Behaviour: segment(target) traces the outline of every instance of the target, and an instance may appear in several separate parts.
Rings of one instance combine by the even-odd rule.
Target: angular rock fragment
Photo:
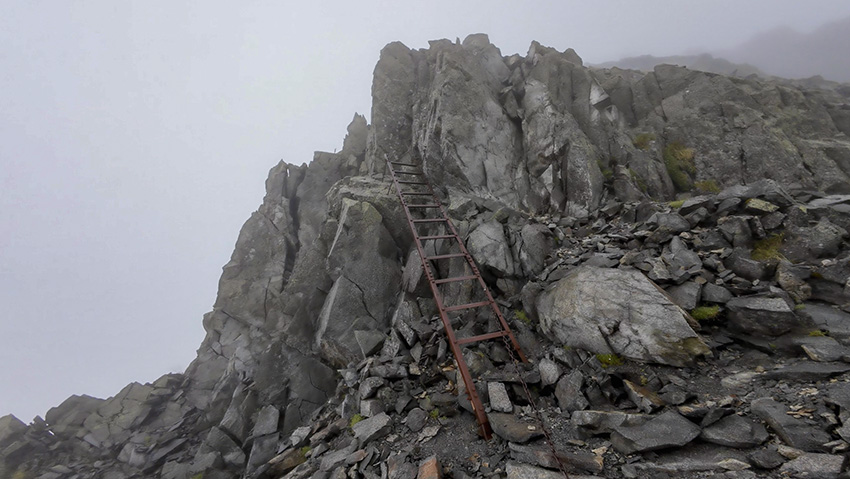
[[[582,373],[578,369],[563,376],[558,382],[555,391],[555,395],[558,401],[559,407],[566,413],[581,410],[587,408],[589,404],[582,391],[582,387],[584,380]]]
[[[373,440],[384,436],[389,433],[392,420],[387,414],[382,412],[373,417],[360,421],[352,426],[354,437],[361,441],[361,444],[366,444]]]
[[[726,288],[710,283],[703,285],[701,292],[701,299],[703,302],[724,304],[731,300],[733,296]]]
[[[850,371],[850,365],[843,363],[823,363],[808,361],[801,361],[796,363],[781,367],[765,372],[763,377],[767,379],[774,379],[795,382],[811,382],[824,380]]]
[[[695,309],[699,303],[701,296],[702,286],[692,281],[688,281],[680,285],[671,287],[667,291],[673,301],[683,309],[689,311]]]
[[[804,326],[805,322],[794,313],[785,300],[778,298],[756,297],[741,297],[732,299],[725,304],[728,309],[727,315],[730,321],[730,326],[740,331],[751,334],[759,335],[778,336],[795,328]]]
[[[419,466],[418,473],[415,479],[440,479],[442,475],[440,464],[436,456],[430,456],[422,461]]]
[[[499,382],[487,382],[490,402],[490,407],[495,411],[509,413],[513,412],[513,405],[509,397],[504,384]]]
[[[826,479],[832,479],[837,478],[842,471],[842,465],[845,461],[845,457],[840,455],[807,453],[782,465],[779,469],[780,473],[788,474],[792,477],[806,477]]]
[[[632,454],[636,452],[643,452],[683,446],[700,435],[700,428],[674,411],[669,411],[651,419],[642,425],[638,426],[615,426],[611,435],[611,443],[616,450],[624,454]]]
[[[586,428],[598,433],[609,433],[619,426],[633,427],[644,424],[651,419],[651,416],[643,414],[633,414],[617,411],[584,410],[584,411],[574,411],[571,416],[571,423],[576,426]]]
[[[521,444],[544,435],[539,423],[522,420],[511,414],[491,413],[487,416],[494,433],[507,441]]]
[[[769,439],[769,435],[766,429],[760,424],[736,414],[732,414],[727,416],[715,423],[703,429],[700,438],[705,441],[723,446],[738,448],[749,448],[757,446],[763,443]]]
[[[510,454],[512,459],[521,462],[551,469],[558,469],[563,466],[568,472],[581,471],[600,473],[603,471],[604,461],[602,457],[598,455],[590,453],[579,453],[557,452],[557,459],[553,454],[551,448],[544,446],[536,446],[532,445],[526,446],[513,443],[509,443]]]
[[[544,387],[557,383],[562,373],[561,367],[556,362],[544,357],[538,364],[538,367],[541,378],[541,385]]]
[[[770,398],[760,398],[753,402],[751,408],[753,413],[763,420],[786,444],[792,447],[806,451],[824,451],[824,445],[831,440],[830,435],[823,430],[809,425],[803,421],[786,414],[787,408],[780,403]]]

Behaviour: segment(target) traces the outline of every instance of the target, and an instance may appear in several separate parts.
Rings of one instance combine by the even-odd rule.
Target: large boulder
[[[581,266],[540,294],[536,304],[543,332],[564,345],[585,349],[598,354],[614,354],[634,360],[681,366],[688,364],[697,356],[709,354],[709,348],[688,323],[684,312],[638,271]]]

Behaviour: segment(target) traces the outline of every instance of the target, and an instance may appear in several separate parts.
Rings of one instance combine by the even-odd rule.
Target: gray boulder
[[[611,443],[616,450],[623,454],[631,454],[638,452],[654,451],[671,447],[682,447],[700,435],[700,427],[673,411],[669,411],[658,416],[639,426],[621,426],[615,427],[611,435]]]
[[[578,268],[540,294],[536,304],[542,331],[563,345],[580,348],[601,354],[614,354],[635,360],[681,366],[690,362],[697,356],[707,354],[710,350],[689,324],[682,310],[674,304],[649,280],[638,271],[587,267]]]
[[[732,299],[725,304],[728,309],[727,314],[730,326],[742,332],[758,335],[778,336],[795,328],[802,327],[806,323],[798,316],[794,312],[785,300],[780,298],[754,297],[742,297]]]

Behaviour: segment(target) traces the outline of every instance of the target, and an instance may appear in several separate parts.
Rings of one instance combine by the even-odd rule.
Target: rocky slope
[[[533,43],[527,55],[506,57],[481,34],[459,43],[436,41],[426,50],[411,50],[397,42],[384,48],[374,74],[372,124],[355,115],[340,153],[317,153],[309,165],[278,164],[270,172],[262,205],[243,226],[231,260],[224,266],[214,309],[203,318],[206,337],[185,374],[165,375],[153,384],[132,384],[108,400],[75,395],[27,426],[11,415],[0,419],[0,477],[51,478],[428,477],[440,468],[449,477],[550,477],[558,463],[540,438],[544,421],[561,462],[572,473],[611,477],[698,476],[708,471],[733,477],[809,474],[837,477],[850,436],[847,425],[850,257],[845,242],[850,224],[850,90],[839,86],[826,89],[733,78],[662,65],[650,73],[585,68],[575,51],[561,52]],[[467,348],[466,356],[489,408],[497,439],[480,440],[453,365],[404,215],[384,173],[385,159],[421,162],[517,332],[531,364],[516,366],[500,343]],[[443,292],[454,303],[469,301],[473,292],[456,286]],[[487,329],[487,318],[470,318],[458,325],[467,333]],[[444,252],[448,244],[429,242],[427,249]],[[451,263],[442,272],[456,274],[462,265]]]

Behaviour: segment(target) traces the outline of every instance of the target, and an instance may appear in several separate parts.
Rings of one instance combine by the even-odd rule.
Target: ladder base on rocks
[[[387,159],[387,170],[390,174],[397,194],[402,205],[421,260],[423,269],[433,295],[452,352],[483,437],[488,440],[492,437],[492,430],[460,346],[493,339],[502,339],[513,348],[522,362],[528,362],[520,346],[483,279],[475,262],[467,249],[420,166],[416,163],[394,162]],[[501,328],[497,331],[458,339],[448,313],[473,311],[482,309],[493,313]],[[479,286],[485,296],[484,300],[456,305],[446,305],[439,286],[468,281]],[[438,278],[438,270],[433,263],[463,257],[472,274],[442,278]],[[428,256],[425,252],[425,241],[448,240],[453,248],[458,252]],[[419,229],[424,226],[443,228],[444,232],[423,234]],[[426,203],[415,203],[417,198],[425,199]]]

